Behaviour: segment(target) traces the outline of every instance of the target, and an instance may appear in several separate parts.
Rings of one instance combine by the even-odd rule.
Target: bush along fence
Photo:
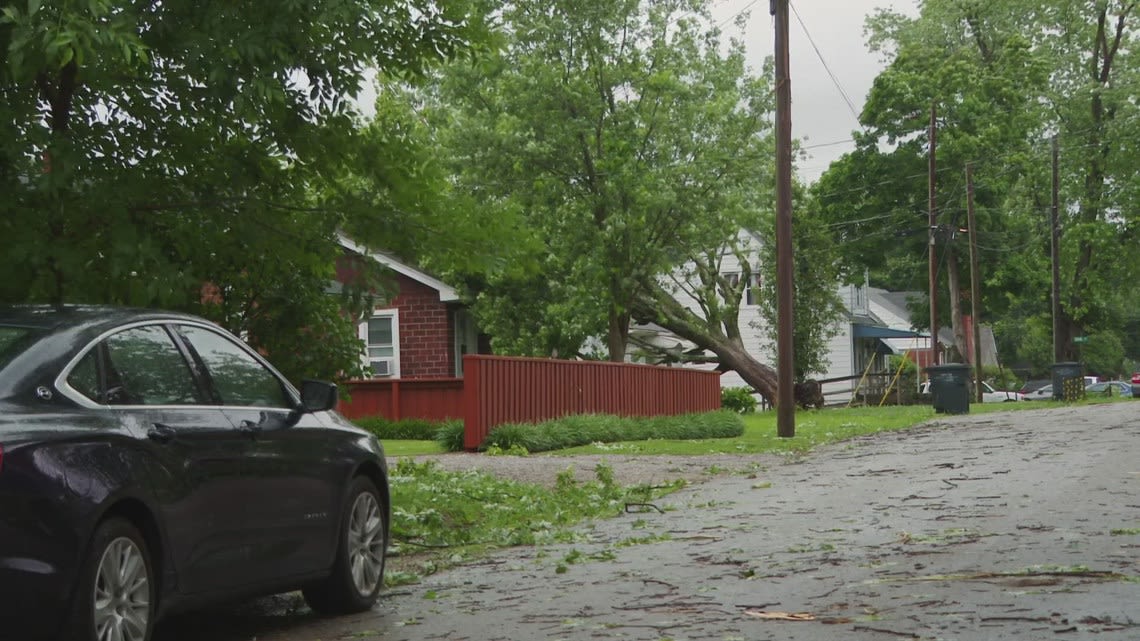
[[[543,452],[591,444],[656,439],[674,439],[679,440],[729,438],[742,436],[745,424],[739,414],[726,410],[711,412],[670,416],[645,416],[619,417],[611,415],[572,415],[535,424],[505,424],[494,427],[478,449],[495,449],[505,452]],[[446,431],[440,430],[440,442],[446,448],[454,448],[453,442],[446,441]]]
[[[473,451],[482,445],[493,427],[508,423],[534,423],[576,414],[606,414],[618,416],[653,416],[687,414],[714,411],[721,407],[719,372],[621,363],[467,355],[464,359],[464,448]]]

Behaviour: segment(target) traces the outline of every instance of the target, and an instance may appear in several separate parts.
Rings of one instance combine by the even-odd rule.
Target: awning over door
[[[882,326],[876,326],[860,324],[853,325],[854,338],[890,339],[901,338],[927,338],[928,336],[924,333],[908,330],[900,330]]]

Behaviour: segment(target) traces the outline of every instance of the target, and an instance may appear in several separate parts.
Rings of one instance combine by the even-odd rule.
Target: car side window
[[[102,402],[115,405],[178,405],[197,404],[201,400],[191,372],[185,359],[165,329],[155,325],[124,330],[108,337],[105,342],[107,353],[105,380],[105,388],[101,394]]]
[[[292,409],[293,403],[278,377],[231,339],[208,329],[184,324],[177,329],[191,346],[203,362],[223,405],[266,407]]]
[[[68,376],[67,382],[70,387],[84,396],[95,402],[103,402],[98,376],[97,355],[97,349],[92,349],[77,363]]]

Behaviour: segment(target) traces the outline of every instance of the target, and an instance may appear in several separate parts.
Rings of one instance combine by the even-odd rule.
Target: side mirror
[[[309,413],[332,410],[336,407],[338,400],[337,386],[332,383],[314,380],[304,380],[301,384],[301,411]]]

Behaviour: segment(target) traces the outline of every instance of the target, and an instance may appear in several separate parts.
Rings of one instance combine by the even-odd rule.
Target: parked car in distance
[[[387,470],[380,442],[333,411],[338,396],[334,384],[306,380],[297,391],[263,357],[223,329],[198,317],[173,313],[94,306],[52,307],[0,307],[0,630],[4,639],[64,638],[70,641],[148,641],[156,621],[167,613],[230,600],[299,589],[313,609],[321,613],[349,613],[371,608],[382,585],[390,520]]]
[[[1005,402],[1011,402],[1023,400],[1021,393],[1012,391],[1001,391],[995,390],[988,382],[982,381],[982,403]],[[924,381],[920,388],[920,396],[926,398],[930,398],[930,381]],[[971,384],[971,394],[970,398],[971,402],[975,402],[977,397],[973,392],[973,387]]]
[[[1131,377],[1131,385],[1140,385],[1140,372],[1134,372]]]
[[[1047,379],[1040,379],[1036,380],[1028,380],[1019,388],[1018,392],[1023,395],[1029,394],[1047,385],[1051,385],[1051,380]]]
[[[1053,397],[1052,384],[1050,383],[1036,389],[1028,393],[1023,395],[1023,400],[1052,400]]]
[[[1097,396],[1120,397],[1129,398],[1133,397],[1133,387],[1130,383],[1121,381],[1105,381],[1087,385],[1085,388],[1086,396]]]

